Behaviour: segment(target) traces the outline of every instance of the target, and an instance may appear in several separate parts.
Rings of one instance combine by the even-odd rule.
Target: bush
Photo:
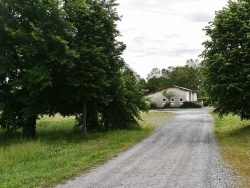
[[[170,108],[170,106],[171,108],[170,103],[169,104],[168,102],[164,104],[162,108],[164,109],[165,108]]]
[[[182,108],[200,108],[203,106],[200,105],[195,103],[195,102],[186,101],[183,103],[184,104],[179,107]]]
[[[209,102],[208,97],[202,97],[198,98],[198,101],[201,100],[203,101],[203,104],[205,107],[210,105]]]
[[[156,103],[155,103],[151,101],[150,100],[149,107],[151,109],[157,109],[157,107]]]

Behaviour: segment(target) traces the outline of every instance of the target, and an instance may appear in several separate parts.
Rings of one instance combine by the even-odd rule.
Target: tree
[[[161,70],[158,68],[153,68],[149,74],[147,76],[147,80],[149,80],[151,78],[159,78],[161,75]]]
[[[147,111],[148,109],[147,105],[144,98],[144,90],[138,82],[137,83],[136,75],[129,67],[125,65],[124,68],[119,71],[120,72],[115,75],[118,76],[114,79],[110,88],[112,93],[110,100],[105,107],[102,114],[103,116],[102,120],[106,129],[116,129],[123,128],[121,129],[132,128],[138,126],[137,120],[140,119],[140,111]]]
[[[169,67],[167,69],[163,69],[159,72],[158,68],[154,68],[148,76],[149,79],[147,81],[146,87],[149,91],[153,91],[159,89],[172,85],[177,85],[183,87],[189,88],[197,91],[198,89],[199,91],[201,83],[200,68],[200,64],[198,60],[188,59],[185,66]],[[152,75],[156,75],[152,77],[149,76]]]
[[[79,56],[73,60],[74,65],[65,76],[67,81],[64,87],[65,94],[63,95],[64,99],[71,98],[67,105],[64,104],[59,110],[62,115],[75,115],[82,118],[83,135],[86,137],[86,131],[87,125],[94,127],[98,126],[98,121],[96,121],[99,113],[102,113],[103,109],[112,98],[114,88],[112,88],[114,79],[118,79],[116,75],[124,66],[124,62],[120,56],[125,48],[124,44],[115,40],[119,34],[115,22],[120,20],[120,18],[115,10],[116,3],[112,0],[110,1],[73,0],[69,1],[65,1],[65,10],[68,16],[68,20],[73,24],[76,30],[76,35],[71,38],[69,45],[78,52]],[[88,113],[87,106],[91,111],[93,113]],[[88,119],[91,123],[87,121]]]
[[[198,92],[200,92],[201,88],[201,77],[200,68],[200,64],[199,60],[195,59],[197,60],[190,59],[186,61],[186,65],[185,66],[187,69],[187,74],[189,78],[188,82],[188,86],[186,86],[186,87],[194,90]]]
[[[68,60],[76,55],[74,50],[69,49],[66,39],[73,31],[72,25],[64,19],[65,14],[60,8],[60,2],[51,0],[47,1],[31,0],[22,1],[12,0],[1,0],[0,3],[0,67],[0,98],[2,111],[0,121],[0,126],[6,130],[12,130],[18,128],[22,128],[26,135],[33,138],[35,137],[36,120],[39,114],[53,114],[55,99],[60,89],[56,87],[55,83],[63,82],[63,77],[60,72],[61,68],[71,66]]]
[[[172,67],[170,73],[169,78],[171,86],[172,85],[176,85],[184,87],[195,90],[199,90],[200,83],[199,68],[199,61],[197,60],[193,61],[195,60],[190,59],[189,61],[188,59],[185,66],[182,66]]]
[[[124,44],[116,40],[119,34],[115,23],[121,19],[116,11],[116,5],[115,0],[50,0],[46,1],[34,0],[19,1],[15,0],[0,0],[0,37],[1,41],[0,64],[0,104],[2,111],[0,121],[1,127],[7,130],[22,128],[30,137],[35,138],[36,119],[41,115],[46,114],[53,115],[58,112],[64,115],[75,115],[82,124],[83,135],[86,139],[87,128],[96,128],[102,122],[104,127],[109,128],[120,127],[125,128],[134,123],[139,116],[140,110],[144,110],[146,105],[142,97],[142,89],[137,87],[138,81],[135,74],[128,70],[121,56],[125,48]],[[116,125],[122,119],[121,115],[126,122]],[[119,107],[117,111],[110,106]]]
[[[163,90],[162,93],[162,95],[166,97],[168,100],[168,105],[170,108],[171,101],[171,97],[172,99],[175,95],[176,94],[172,91]]]
[[[168,85],[165,78],[161,76],[162,77],[157,78],[155,77],[151,78],[147,81],[146,88],[149,92],[152,91],[158,90],[158,89],[166,87]]]
[[[169,78],[167,74],[168,72],[169,74],[168,70],[164,69],[160,70],[159,68],[153,68],[149,74],[147,76],[147,82],[145,86],[147,87],[145,87],[148,91],[149,92],[153,91],[166,87],[168,84],[169,86]]]
[[[132,71],[125,64],[121,56],[126,46],[121,42],[117,41],[117,36],[119,36],[119,31],[117,30],[115,22],[121,20],[115,9],[117,5],[114,0],[107,1],[77,0],[70,1],[65,1],[65,10],[68,16],[67,18],[73,25],[76,30],[76,34],[70,40],[69,45],[78,52],[79,56],[72,61],[74,65],[65,76],[67,81],[64,87],[64,91],[63,100],[68,101],[59,108],[59,112],[64,115],[75,115],[81,118],[79,122],[82,123],[84,137],[86,137],[86,129],[92,129],[98,127],[103,127],[107,130],[121,128],[127,128],[136,125],[139,117],[140,110],[146,110],[146,104],[142,96],[143,91],[139,85],[140,78]],[[67,100],[69,97],[71,100]]]
[[[250,5],[249,1],[240,0],[236,1],[229,1],[227,6],[217,12],[213,22],[212,22],[204,29],[207,35],[211,39],[204,42],[205,49],[201,56],[205,59],[202,63],[202,71],[204,79],[204,86],[210,98],[210,102],[215,106],[216,110],[221,116],[230,113],[236,114],[245,119],[250,119],[250,110],[249,112],[250,104],[250,86],[249,88],[250,80],[249,76],[250,74],[250,34],[250,24],[249,20],[250,14]]]

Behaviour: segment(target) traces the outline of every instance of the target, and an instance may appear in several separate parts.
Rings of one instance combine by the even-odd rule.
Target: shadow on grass
[[[7,146],[15,143],[21,142],[19,141],[24,140],[23,136],[20,131],[19,131],[12,133],[0,131],[0,146],[5,145],[3,146]]]
[[[74,122],[53,122],[55,123],[47,122],[43,122],[42,124],[38,124],[37,128],[36,129],[36,137],[34,140],[25,138],[20,130],[13,133],[10,133],[4,132],[0,130],[0,146],[8,146],[16,144],[24,143],[32,141],[36,142],[37,141],[41,142],[45,144],[53,144],[53,143],[57,144],[59,142],[74,143],[86,142],[94,140],[100,140],[104,139],[110,135],[110,132],[115,132],[124,131],[122,130],[116,130],[110,131],[100,130],[102,129],[88,131],[87,135],[87,139],[84,139],[81,127],[77,127]],[[134,129],[126,129],[126,131],[132,131],[136,129]],[[137,131],[140,128],[136,128]]]
[[[93,140],[101,139],[107,135],[107,132],[99,130],[91,131],[88,132],[87,139],[83,138],[82,130],[80,127],[72,126],[74,125],[64,126],[53,125],[49,127],[48,126],[44,127],[38,126],[36,132],[36,138],[32,140],[33,139],[29,139],[25,138],[20,130],[11,133],[9,132],[4,132],[0,130],[0,146],[7,146],[33,141],[38,141],[40,142],[54,144],[52,143],[63,142],[72,143],[85,142]]]
[[[236,137],[249,136],[250,134],[250,124],[246,125],[245,126],[235,130],[231,131],[228,135],[229,136]]]

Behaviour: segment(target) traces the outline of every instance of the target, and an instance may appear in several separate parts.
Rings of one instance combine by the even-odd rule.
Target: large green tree
[[[116,11],[116,5],[115,0],[27,0],[23,1],[15,0],[0,0],[0,37],[1,41],[0,64],[2,68],[0,72],[0,98],[2,111],[0,121],[1,127],[7,130],[21,128],[31,137],[35,137],[35,127],[38,116],[44,114],[53,115],[58,112],[64,115],[75,115],[82,124],[83,134],[86,138],[86,128],[95,128],[100,125],[108,129],[125,128],[135,124],[141,110],[146,110],[145,103],[142,98],[142,91],[138,83],[138,78],[134,73],[128,74],[129,70],[121,57],[126,45],[116,40],[119,34],[115,23],[121,19]]]
[[[103,111],[108,102],[112,100],[114,94],[113,90],[116,90],[113,83],[122,78],[117,77],[118,72],[124,67],[124,61],[120,56],[125,48],[124,44],[116,40],[119,33],[116,27],[116,21],[121,20],[115,9],[117,5],[114,0],[109,1],[89,0],[69,0],[65,2],[65,10],[68,16],[67,18],[74,26],[77,34],[70,39],[70,46],[78,52],[79,56],[72,61],[74,61],[74,65],[65,76],[67,79],[64,89],[65,93],[64,98],[70,98],[71,100],[67,102],[67,105],[63,104],[59,111],[64,115],[76,115],[82,118],[81,122],[83,128],[83,132],[86,138],[86,128],[94,128],[98,126],[98,117]]]
[[[217,12],[214,20],[205,29],[206,35],[211,38],[202,44],[206,47],[202,54],[203,60],[202,65],[205,89],[209,95],[211,103],[215,106],[217,111],[222,115],[230,113],[237,114],[243,118],[250,119],[250,86],[250,24],[249,20],[250,16],[250,1],[239,0],[237,1],[229,1],[227,6]]]
[[[7,130],[11,130],[17,128],[22,128],[25,133],[31,137],[35,137],[35,132],[36,120],[39,114],[53,114],[54,108],[55,98],[61,87],[55,88],[55,82],[59,83],[63,82],[60,71],[62,66],[67,67],[71,65],[69,59],[77,55],[74,51],[69,49],[67,38],[72,32],[72,25],[64,19],[65,13],[59,8],[61,5],[60,1],[50,0],[45,1],[35,0],[27,0],[23,1],[15,0],[0,0],[0,59],[0,98],[2,111],[1,116],[0,123],[3,128]]]

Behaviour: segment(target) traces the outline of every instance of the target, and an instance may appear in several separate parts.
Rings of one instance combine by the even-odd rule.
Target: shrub
[[[151,109],[157,109],[157,107],[156,103],[155,103],[151,101],[150,100],[149,107]]]
[[[200,108],[203,106],[200,105],[195,103],[195,102],[186,101],[183,103],[184,104],[179,107],[182,108]]]
[[[202,97],[198,98],[198,101],[201,100],[203,101],[203,105],[205,106],[209,106],[209,102],[208,97]]]
[[[170,106],[171,108],[170,103],[165,103],[162,108],[164,109],[165,108],[170,108]]]

